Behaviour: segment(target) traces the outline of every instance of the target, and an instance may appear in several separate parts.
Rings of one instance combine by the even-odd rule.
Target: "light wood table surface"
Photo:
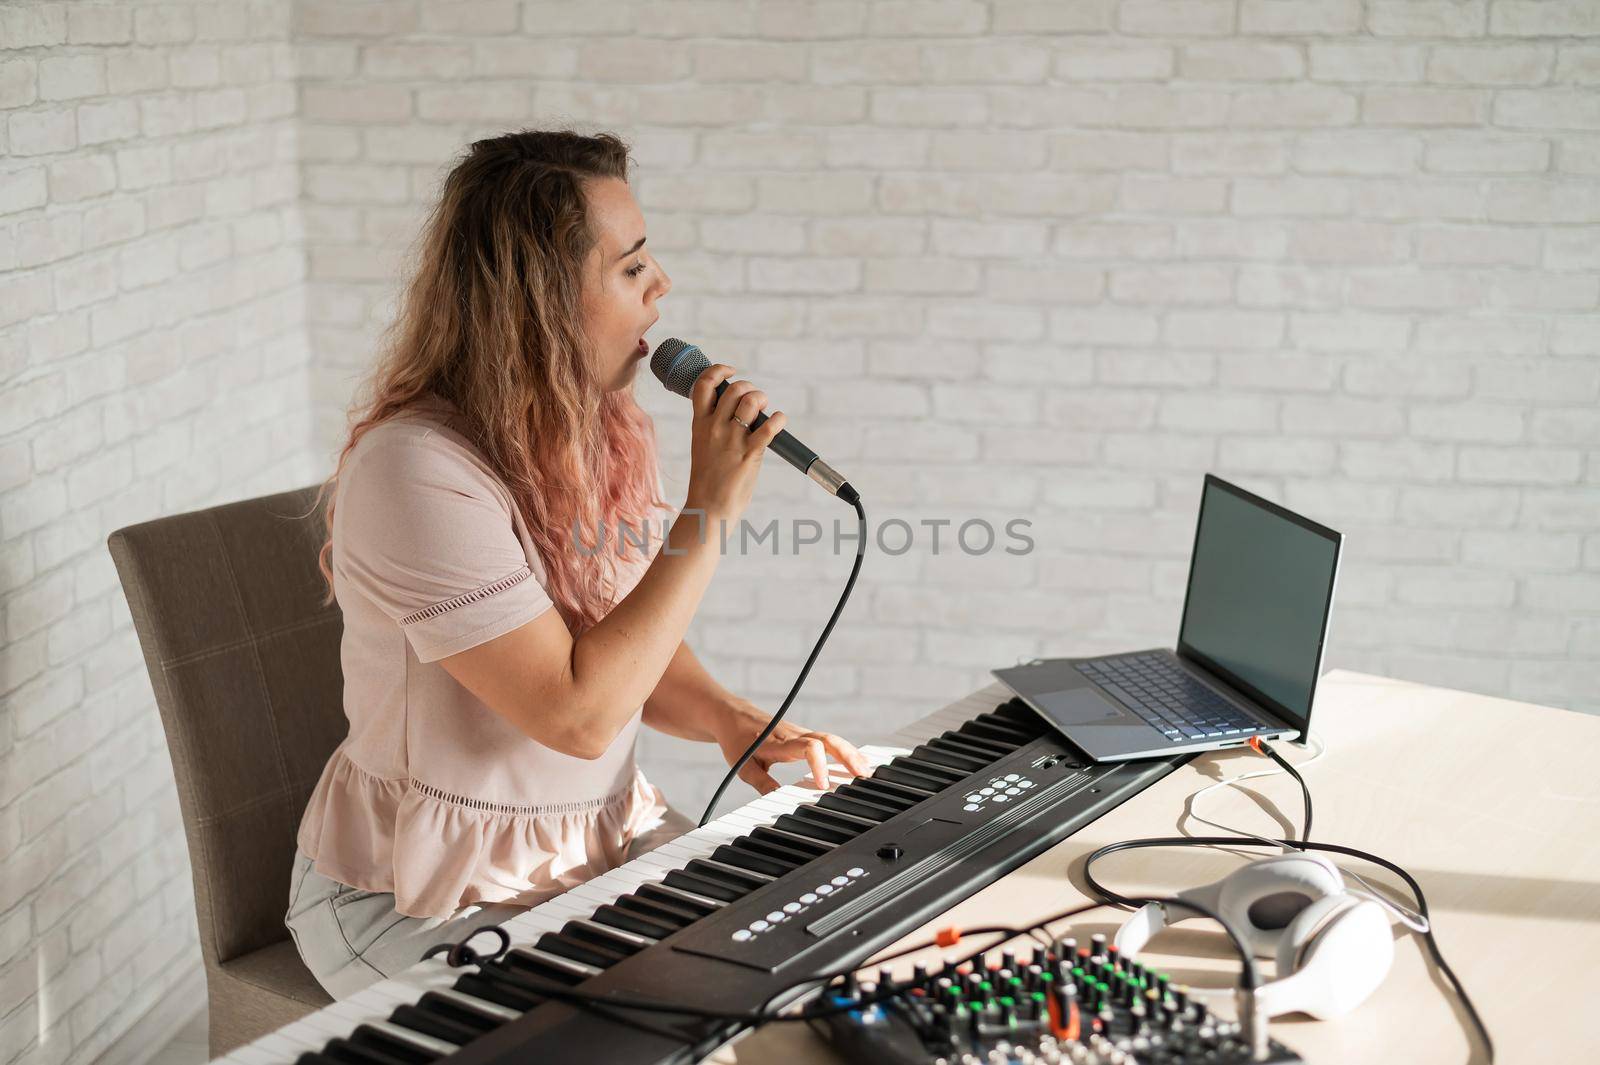
[[[1600,962],[1600,717],[1344,671],[1332,671],[1320,683],[1311,727],[1326,742],[1327,752],[1304,772],[1315,802],[1312,839],[1374,852],[1409,870],[1427,894],[1440,947],[1468,990],[1495,1039],[1498,1063],[1600,1062],[1600,1024],[1591,1012]],[[1136,837],[1221,834],[1185,815],[1185,799],[1209,782],[1273,765],[1249,750],[1206,754],[910,935],[894,947],[927,940],[938,927],[1033,921],[1087,900],[1079,870],[1084,856],[1103,844]],[[1270,1033],[1312,1063],[1451,1063],[1483,1060],[1456,999],[1428,960],[1419,938],[1396,924],[1396,960],[1384,983],[1366,1003],[1343,1018],[1322,1023],[1297,1015],[1272,1021]],[[1162,933],[1146,948],[1145,960],[1197,990],[1220,1013],[1230,1015],[1238,962],[1213,924],[1194,920]],[[1193,847],[1114,854],[1096,868],[1102,883],[1128,894],[1169,894],[1219,878],[1245,862],[1244,853]],[[1300,832],[1301,791],[1282,774],[1207,794],[1197,812],[1236,829],[1271,836]],[[780,1024],[758,1030],[707,1059],[724,1063],[834,1063],[840,1059],[803,1025]],[[1109,907],[1052,927],[1054,934],[1113,933],[1125,913]],[[1407,897],[1399,878],[1367,863],[1342,858],[1344,866]],[[899,969],[940,956],[936,948],[895,964]],[[1280,748],[1291,762],[1304,762],[1311,752],[1287,745]],[[977,938],[948,952],[969,951]]]

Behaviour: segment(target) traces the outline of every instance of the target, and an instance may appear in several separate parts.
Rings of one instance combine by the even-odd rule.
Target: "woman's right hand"
[[[786,425],[786,417],[782,411],[773,412],[761,426],[753,430],[746,428],[767,405],[767,396],[747,380],[730,381],[719,400],[715,392],[718,385],[733,378],[734,367],[715,363],[702,372],[690,391],[694,412],[692,423],[691,466],[685,508],[702,510],[708,519],[736,520],[748,506],[767,445]]]

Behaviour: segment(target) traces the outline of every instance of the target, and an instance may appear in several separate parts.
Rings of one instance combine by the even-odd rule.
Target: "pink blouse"
[[[479,901],[534,905],[620,864],[631,838],[666,810],[664,798],[635,765],[634,752],[642,705],[601,758],[586,760],[560,753],[529,738],[453,679],[438,660],[517,628],[551,609],[542,561],[508,490],[465,436],[450,427],[458,413],[443,399],[433,399],[415,411],[369,430],[349,455],[336,487],[332,564],[335,595],[343,611],[342,664],[349,733],[330,758],[305,810],[296,841],[319,873],[356,888],[394,893],[398,913],[420,917],[443,916]],[[650,562],[632,547],[619,565],[616,600],[633,588]],[[651,524],[651,554],[660,547],[664,511]],[[605,550],[615,550],[615,528]]]

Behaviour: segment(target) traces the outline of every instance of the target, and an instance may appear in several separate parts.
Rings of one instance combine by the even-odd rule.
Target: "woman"
[[[643,218],[627,186],[627,147],[614,136],[528,131],[476,142],[449,176],[426,230],[390,344],[332,478],[321,567],[345,616],[342,655],[349,734],[326,765],[303,817],[286,921],[310,970],[336,998],[416,962],[426,948],[544,901],[692,827],[634,767],[639,722],[675,736],[717,743],[731,764],[770,719],[709,677],[682,638],[717,565],[717,540],[686,519],[647,552],[627,540],[594,551],[599,529],[659,527],[665,516],[650,422],[631,393],[669,278],[646,249]],[[779,411],[753,432],[747,426],[768,402],[748,381],[732,381],[719,400],[713,391],[735,371],[716,364],[694,386],[688,507],[735,523],[749,501],[766,445],[786,422]],[[830,754],[854,774],[868,771],[858,751],[840,738],[783,722],[739,775],[763,793],[777,786],[765,767],[804,759],[824,787]]]

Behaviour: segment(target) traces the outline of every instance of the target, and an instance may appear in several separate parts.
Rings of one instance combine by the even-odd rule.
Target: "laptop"
[[[991,673],[1095,761],[1110,762],[1237,746],[1253,738],[1305,740],[1322,661],[1343,535],[1210,474],[1205,476],[1177,647],[1078,659],[1042,659]]]

